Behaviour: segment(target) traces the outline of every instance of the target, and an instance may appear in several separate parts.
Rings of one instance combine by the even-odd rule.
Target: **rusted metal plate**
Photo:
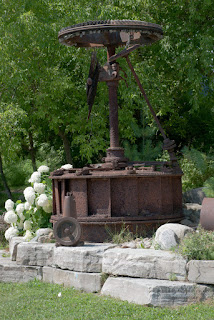
[[[211,230],[214,231],[214,198],[204,198],[202,203],[202,207],[200,215],[200,223],[203,228],[207,230]]]

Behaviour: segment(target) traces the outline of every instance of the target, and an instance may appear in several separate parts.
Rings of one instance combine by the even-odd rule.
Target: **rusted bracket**
[[[116,63],[111,64],[107,62],[104,66],[100,68],[99,79],[100,82],[104,82],[116,80],[120,80],[122,78],[119,75],[119,65],[120,64]]]

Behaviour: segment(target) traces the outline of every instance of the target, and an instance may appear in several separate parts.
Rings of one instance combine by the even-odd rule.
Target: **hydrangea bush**
[[[40,228],[46,227],[50,227],[49,221],[52,211],[52,195],[51,182],[48,177],[49,167],[42,165],[31,176],[29,180],[31,186],[27,187],[24,191],[24,195],[25,201],[23,204],[21,200],[19,200],[15,203],[9,199],[5,202],[5,207],[6,211],[4,218],[5,222],[11,225],[9,229],[6,230],[5,234],[5,238],[8,240],[13,237],[19,235],[24,235],[24,239],[27,241],[31,240],[34,236],[35,231]]]

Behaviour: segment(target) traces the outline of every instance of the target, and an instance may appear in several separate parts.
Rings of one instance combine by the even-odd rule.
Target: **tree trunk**
[[[35,152],[34,144],[33,139],[32,133],[30,130],[28,133],[30,145],[29,151],[31,156],[32,166],[34,171],[37,171],[36,161]]]
[[[1,153],[0,156],[0,172],[4,187],[6,193],[8,197],[8,198],[12,199],[12,194],[6,180],[6,178],[3,171],[3,167]]]
[[[63,142],[64,149],[66,157],[66,159],[67,163],[72,164],[73,164],[72,158],[71,154],[70,143],[65,133],[61,131],[58,132],[60,133],[58,133],[61,138]]]

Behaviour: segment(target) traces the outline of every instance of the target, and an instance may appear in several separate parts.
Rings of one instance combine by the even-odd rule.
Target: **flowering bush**
[[[4,216],[4,220],[11,225],[9,229],[6,230],[5,234],[5,238],[8,240],[13,237],[19,235],[24,235],[24,239],[28,241],[33,238],[35,232],[38,228],[42,228],[49,227],[50,225],[49,221],[52,210],[52,195],[51,182],[48,176],[49,168],[43,165],[39,167],[37,171],[32,174],[29,180],[31,186],[26,188],[23,193],[26,201],[27,202],[23,203],[19,200],[15,203],[9,199],[5,202],[5,208],[7,211]]]

